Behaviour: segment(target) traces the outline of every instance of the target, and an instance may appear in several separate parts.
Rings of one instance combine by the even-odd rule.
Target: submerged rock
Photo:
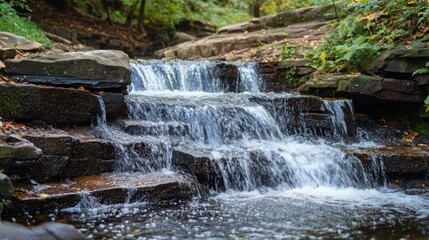
[[[75,227],[66,224],[53,222],[45,223],[41,225],[28,228],[18,224],[2,221],[4,222],[0,222],[0,239],[17,240],[23,240],[27,239],[38,240],[59,240],[57,239],[66,240],[84,240],[85,238]]]
[[[15,79],[32,83],[58,86],[73,87],[77,87],[82,86],[88,89],[100,91],[125,92],[130,81],[131,72],[130,68],[129,57],[124,52],[112,50],[96,50],[94,51],[82,52],[60,53],[48,55],[34,55],[19,59],[13,59],[5,61],[6,67],[6,72]]]

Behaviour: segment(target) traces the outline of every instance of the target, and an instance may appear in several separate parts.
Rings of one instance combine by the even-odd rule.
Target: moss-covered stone
[[[0,202],[3,202],[4,200],[8,200],[14,196],[14,188],[10,179],[5,174],[1,173],[0,174]]]

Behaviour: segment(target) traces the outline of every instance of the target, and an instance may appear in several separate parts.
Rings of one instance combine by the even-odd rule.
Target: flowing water
[[[352,103],[347,100],[316,100],[289,94],[263,93],[263,83],[258,75],[255,64],[234,64],[238,71],[236,82],[233,87],[226,85],[219,75],[219,62],[153,61],[141,61],[132,64],[132,82],[130,95],[126,99],[129,110],[129,120],[107,126],[103,118],[99,120],[100,131],[105,138],[115,141],[120,153],[121,160],[117,167],[118,172],[180,172],[174,165],[173,152],[184,149],[193,153],[203,153],[214,167],[217,180],[215,184],[209,184],[211,195],[208,200],[163,208],[149,206],[143,202],[108,206],[98,205],[94,199],[88,199],[75,208],[63,210],[53,216],[75,224],[88,238],[107,239],[185,239],[193,238],[208,239],[349,239],[427,239],[429,235],[429,198],[428,194],[410,195],[387,184],[382,162],[374,158],[372,171],[365,171],[360,161],[348,155],[343,148],[357,146],[377,146],[370,142],[359,142],[359,134],[353,126],[354,120]],[[146,145],[145,152],[138,151],[142,140]],[[316,121],[308,121],[310,116],[321,117]],[[313,102],[320,103],[320,107],[311,107]],[[290,104],[303,100],[305,104]]]

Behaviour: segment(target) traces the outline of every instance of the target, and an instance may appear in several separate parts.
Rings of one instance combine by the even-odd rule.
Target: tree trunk
[[[260,0],[256,0],[252,2],[249,6],[250,13],[253,17],[257,17],[256,18],[261,16],[260,7],[261,9],[262,1]]]
[[[137,5],[139,1],[137,0],[135,0],[134,4],[133,4],[129,13],[126,20],[126,26],[131,27],[132,23],[132,16],[137,7]]]
[[[139,11],[138,22],[137,27],[140,32],[143,32],[144,30],[144,26],[145,12],[145,8],[146,0],[141,0],[140,8]]]

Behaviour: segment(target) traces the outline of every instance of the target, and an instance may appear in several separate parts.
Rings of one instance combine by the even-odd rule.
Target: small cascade
[[[255,93],[260,92],[263,88],[263,82],[257,71],[257,63],[226,63],[214,61],[185,61],[177,60],[173,61],[151,60],[140,60],[131,64],[132,68],[132,83],[130,88],[131,92],[150,91],[162,91],[205,92],[215,93],[232,91],[237,92],[251,92]]]
[[[356,135],[356,128],[354,125],[355,120],[354,117],[354,113],[352,104],[352,100],[340,100],[330,101],[324,100],[323,105],[326,110],[331,113],[331,120],[333,127],[334,125],[333,132],[333,137],[340,138],[345,136],[347,137]]]
[[[262,78],[258,73],[257,68],[257,64],[255,63],[239,63],[235,66],[237,66],[239,74],[240,80],[240,82],[236,91],[237,92],[248,92],[257,93],[264,90],[264,83]]]

